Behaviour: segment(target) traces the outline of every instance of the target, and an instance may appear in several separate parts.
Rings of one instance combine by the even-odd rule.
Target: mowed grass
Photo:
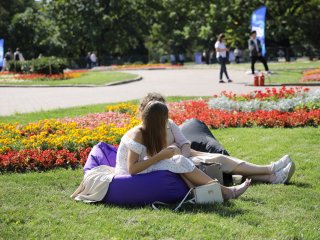
[[[87,204],[75,202],[69,197],[82,180],[83,174],[82,169],[72,170],[60,169],[41,173],[33,172],[24,174],[10,173],[0,174],[0,239],[317,239],[320,233],[320,188],[319,184],[320,174],[320,159],[319,154],[320,128],[273,129],[253,128],[232,128],[212,130],[215,136],[233,156],[259,164],[267,164],[271,161],[275,161],[285,154],[290,154],[296,164],[296,172],[289,185],[255,184],[239,199],[211,206],[200,206],[186,205],[178,213],[172,212],[168,207],[156,212],[149,207],[124,207],[99,204]],[[95,112],[102,112],[107,104],[99,104],[90,106],[57,110],[38,113],[24,114],[0,118],[0,122],[15,122],[26,123],[47,118],[58,118],[66,116],[77,116]],[[177,101],[191,98],[169,97],[168,101]]]
[[[98,85],[96,86],[104,85],[121,81],[136,79],[139,76],[135,74],[121,72],[105,71],[90,71],[86,73],[77,78],[75,78],[64,80],[49,80],[41,81],[37,80],[20,82],[0,82],[1,85],[19,85],[23,86],[32,85],[46,85],[50,86],[69,85]]]
[[[296,172],[289,185],[255,184],[239,199],[211,206],[197,206],[189,205],[185,206],[177,213],[165,208],[159,211],[152,210],[150,206],[140,207],[124,207],[99,204],[88,204],[75,202],[69,197],[81,181],[83,174],[81,169],[73,170],[62,169],[40,173],[12,174],[0,174],[0,238],[5,239],[318,239],[320,230],[320,188],[319,184],[320,172],[319,150],[320,128],[270,129],[253,128],[251,129],[226,129],[212,130],[216,137],[232,155],[260,164],[266,164],[277,159],[287,153],[291,155],[296,164]]]

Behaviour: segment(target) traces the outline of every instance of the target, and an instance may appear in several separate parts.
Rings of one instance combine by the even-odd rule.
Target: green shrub
[[[30,68],[30,64],[29,61],[10,61],[9,64],[9,70],[10,72],[25,73],[29,73]]]
[[[29,73],[48,74],[58,74],[63,73],[63,70],[67,67],[67,63],[66,59],[54,57],[41,57],[43,58],[34,59],[27,61],[11,61],[9,64],[9,71],[13,72],[22,73]]]
[[[63,73],[63,71],[67,66],[67,62],[65,59],[53,57],[43,57],[43,58],[32,60],[31,59],[32,63],[31,72],[35,73],[44,74],[56,74]]]

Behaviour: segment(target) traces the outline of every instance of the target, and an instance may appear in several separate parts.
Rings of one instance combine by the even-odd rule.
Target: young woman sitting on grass
[[[188,158],[177,153],[174,147],[168,147],[167,140],[168,110],[167,106],[163,103],[158,101],[151,101],[146,104],[142,113],[142,124],[131,129],[122,137],[117,154],[115,170],[117,174],[136,174],[147,173],[159,170],[167,170],[175,173],[179,173],[190,187],[205,185],[218,181],[211,178],[197,168],[193,162]],[[221,190],[224,200],[236,198],[245,192],[249,186],[251,181],[250,179],[246,179],[246,181],[240,185],[232,187],[226,187],[221,185]]]
[[[256,182],[265,182],[275,184],[281,184],[289,182],[295,170],[295,165],[288,155],[286,155],[276,162],[268,165],[257,165],[229,156],[220,154],[200,152],[191,149],[191,144],[185,137],[178,126],[169,118],[166,132],[167,140],[167,144],[172,149],[174,149],[175,154],[180,154],[187,158],[190,158],[195,163],[199,162],[205,159],[209,162],[220,163],[222,167],[222,171],[226,173],[243,175],[251,179]],[[149,93],[141,101],[139,109],[140,115],[143,114],[145,107],[152,101],[159,101],[165,104],[166,102],[164,97],[158,93]]]

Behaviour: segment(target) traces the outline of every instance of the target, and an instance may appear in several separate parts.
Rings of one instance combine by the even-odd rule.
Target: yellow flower
[[[120,104],[108,106],[106,106],[106,111],[116,112],[132,114],[133,115],[137,114],[138,110],[137,105],[130,103],[120,103]]]

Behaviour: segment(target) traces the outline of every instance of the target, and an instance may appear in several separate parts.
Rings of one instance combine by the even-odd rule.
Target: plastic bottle
[[[259,86],[264,86],[265,78],[263,73],[262,72],[259,80]]]
[[[259,76],[258,75],[254,75],[254,86],[259,86]]]

